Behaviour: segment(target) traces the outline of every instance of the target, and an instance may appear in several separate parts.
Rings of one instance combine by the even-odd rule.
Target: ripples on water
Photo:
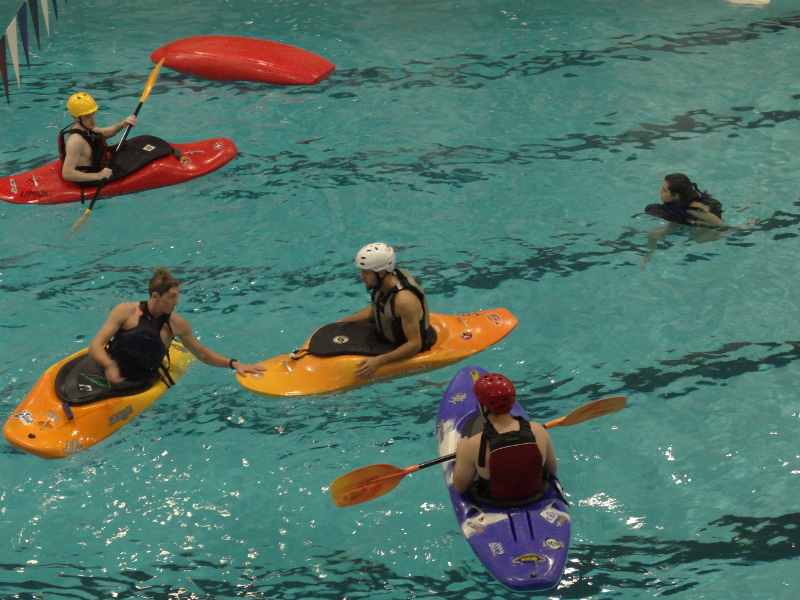
[[[79,235],[62,240],[83,207],[0,206],[0,388],[9,414],[45,367],[88,342],[115,303],[139,297],[154,266],[167,265],[184,283],[181,308],[205,344],[226,354],[253,361],[298,347],[312,328],[362,307],[367,299],[349,261],[354,249],[375,238],[391,242],[428,290],[433,310],[450,314],[503,305],[521,319],[515,333],[471,362],[510,374],[529,409],[542,422],[563,415],[590,399],[627,393],[630,406],[614,417],[552,432],[573,511],[575,537],[562,587],[548,594],[560,598],[761,596],[779,598],[796,583],[798,514],[786,500],[797,496],[796,411],[793,403],[798,353],[797,306],[787,282],[794,280],[800,208],[795,189],[799,87],[785,75],[785,58],[800,23],[797,13],[679,3],[636,14],[610,3],[513,5],[391,4],[308,5],[235,1],[219,11],[148,3],[93,24],[91,8],[75,2],[61,8],[61,21],[3,110],[3,173],[18,173],[52,160],[54,133],[64,125],[63,100],[77,88],[92,88],[108,121],[133,108],[152,67],[145,56],[171,38],[212,32],[259,36],[305,47],[337,62],[338,72],[318,86],[284,89],[245,83],[211,82],[163,70],[140,117],[141,128],[176,142],[228,135],[240,147],[238,159],[214,174],[186,185],[103,201]],[[1,555],[0,596],[22,598],[503,598],[517,597],[492,580],[470,553],[452,517],[438,469],[411,475],[386,497],[349,510],[334,509],[326,490],[333,478],[376,461],[406,466],[433,458],[436,406],[454,368],[324,398],[265,399],[244,393],[226,371],[195,364],[181,383],[144,415],[92,451],[52,463],[1,447],[0,519],[9,541]],[[755,217],[759,224],[705,244],[680,233],[664,240],[644,272],[639,266],[654,221],[641,214],[665,172],[687,170],[721,199],[732,223]]]

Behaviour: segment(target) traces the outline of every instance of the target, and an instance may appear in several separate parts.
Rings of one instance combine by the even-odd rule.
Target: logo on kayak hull
[[[129,406],[113,415],[108,419],[109,423],[109,427],[111,427],[120,421],[122,421],[130,417],[132,413],[132,407],[130,404]]]
[[[465,400],[467,397],[466,393],[461,392],[454,395],[449,401],[449,403],[456,404]]]
[[[24,412],[18,414],[14,414],[13,417],[18,419],[26,425],[33,424],[34,420],[30,412],[26,410],[22,411]]]
[[[74,439],[66,443],[66,447],[62,449],[62,452],[67,455],[71,455],[76,454],[84,450],[84,446],[83,446],[76,440]]]

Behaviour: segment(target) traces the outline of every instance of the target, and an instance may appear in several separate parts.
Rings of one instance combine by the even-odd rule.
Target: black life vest
[[[372,312],[380,337],[384,340],[398,347],[408,341],[403,330],[401,318],[396,315],[394,306],[397,294],[403,290],[409,290],[419,299],[423,309],[423,316],[419,323],[422,345],[420,351],[428,350],[436,340],[436,332],[430,325],[430,319],[427,300],[423,289],[405,270],[397,268],[393,273],[401,281],[383,295],[378,288],[372,291],[371,300]]]
[[[157,376],[157,372],[168,352],[168,346],[162,341],[161,334],[164,325],[169,325],[170,314],[164,313],[156,319],[151,314],[147,306],[147,301],[140,301],[139,306],[140,320],[135,327],[128,329],[120,329],[114,336],[110,342],[107,350],[112,359],[118,364],[122,376],[128,379],[144,379]]]
[[[648,205],[645,210],[646,214],[672,222],[692,226],[698,219],[687,211],[692,209],[689,206],[683,207],[673,202]],[[703,204],[708,208],[709,212],[722,219],[722,205],[720,201],[699,191],[699,196],[692,200]]]
[[[90,131],[74,128],[72,124],[59,131],[58,144],[59,155],[62,165],[66,157],[66,140],[70,134],[77,134],[84,138],[91,148],[92,157],[90,166],[84,166],[76,167],[76,170],[83,172],[92,173],[100,172],[104,167],[108,158],[110,157],[110,152],[106,143],[105,139],[101,134]]]
[[[486,420],[481,438],[478,462],[479,467],[485,467],[485,458],[487,443],[490,451],[489,465],[490,477],[488,482],[484,479],[479,479],[479,494],[485,496],[487,500],[503,500],[512,501],[531,497],[538,493],[543,486],[543,458],[529,423],[521,417],[513,417],[520,423],[520,430],[499,434],[490,421]]]

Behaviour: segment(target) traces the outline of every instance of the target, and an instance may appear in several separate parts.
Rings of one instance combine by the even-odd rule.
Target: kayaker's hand
[[[136,116],[134,115],[129,115],[123,122],[124,125],[130,125],[131,127],[135,127],[136,125]]]
[[[107,379],[113,384],[118,384],[126,380],[121,376],[118,367],[116,363],[112,361],[106,366],[104,371]]]
[[[112,175],[113,174],[112,170],[108,168],[104,168],[99,172],[97,174],[97,180],[99,181],[105,179],[109,179]]]
[[[357,363],[357,368],[354,374],[359,378],[366,379],[372,376],[379,367],[382,366],[383,362],[380,357],[367,357]]]
[[[258,373],[262,372],[266,370],[266,368],[260,365],[256,365],[240,363],[238,360],[234,362],[234,368],[236,372],[240,375],[244,375],[247,373]]]

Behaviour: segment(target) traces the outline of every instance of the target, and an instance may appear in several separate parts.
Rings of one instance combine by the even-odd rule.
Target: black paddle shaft
[[[131,125],[127,125],[113,155],[109,164],[108,168],[113,168],[117,156],[123,143],[125,140],[131,128]],[[96,189],[94,196],[91,201],[88,210],[92,210],[95,203],[98,198],[103,187],[108,180],[108,179],[101,180]],[[141,100],[133,114],[133,116],[137,116],[143,104]]]
[[[419,464],[417,468],[422,469],[451,460],[454,460],[456,456],[455,453],[449,455],[443,456],[433,460]]]

